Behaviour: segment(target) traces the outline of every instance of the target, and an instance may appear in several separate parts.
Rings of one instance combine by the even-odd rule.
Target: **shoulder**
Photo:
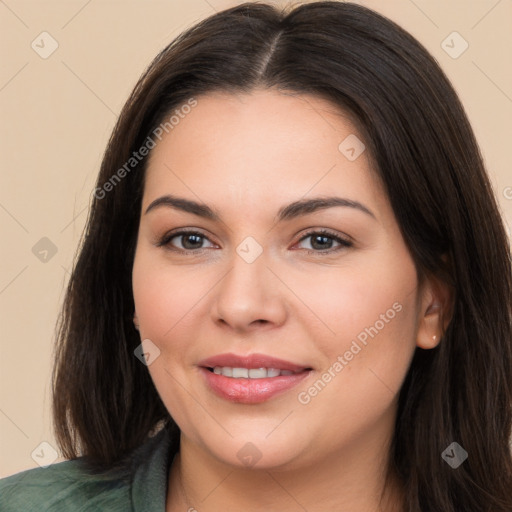
[[[145,510],[147,503],[146,491],[154,498],[162,494],[156,501],[165,501],[166,477],[169,460],[168,455],[169,441],[164,430],[137,449],[126,459],[126,463],[121,466],[100,472],[91,470],[85,462],[83,457],[54,464],[47,467],[30,469],[5,478],[0,479],[0,512],[57,512],[64,511],[97,512],[107,510],[111,512],[124,512]]]
[[[0,480],[0,511],[5,512],[24,511],[28,512],[37,511],[44,512],[84,510],[84,505],[88,506],[87,510],[129,510],[130,492],[130,471],[112,471],[101,473],[91,473],[84,464],[83,460],[80,458],[75,460],[62,462],[43,468],[30,469]]]

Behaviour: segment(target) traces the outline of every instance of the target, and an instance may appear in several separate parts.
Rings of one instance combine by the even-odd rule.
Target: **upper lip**
[[[299,372],[308,369],[312,369],[308,366],[300,365],[277,358],[262,354],[252,354],[243,356],[231,353],[217,355],[203,360],[198,363],[199,366],[210,368],[221,367],[244,368],[250,369],[269,368]]]

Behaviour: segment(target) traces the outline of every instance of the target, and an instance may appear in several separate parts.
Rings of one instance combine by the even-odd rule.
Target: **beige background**
[[[182,30],[216,11],[242,2],[224,0],[112,1],[103,0],[43,1],[0,0],[1,68],[0,72],[1,152],[0,221],[2,233],[0,284],[1,338],[0,387],[0,477],[33,467],[52,456],[52,449],[41,442],[55,446],[50,419],[49,385],[55,322],[76,247],[87,217],[88,204],[105,145],[118,113],[138,77],[150,60]],[[465,105],[479,142],[507,223],[512,226],[511,118],[512,108],[512,77],[510,56],[512,48],[512,2],[508,0],[360,0],[360,4],[374,8],[402,25],[426,46],[449,76]],[[469,43],[469,48],[457,59],[450,57],[440,45],[455,30]],[[58,251],[43,263],[31,249],[43,237],[50,239]],[[45,30],[58,42],[58,49],[45,60],[30,46],[34,40],[39,52],[51,48],[48,36],[39,36]]]

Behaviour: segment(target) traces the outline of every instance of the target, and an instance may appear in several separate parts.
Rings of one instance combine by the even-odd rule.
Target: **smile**
[[[295,374],[290,370],[282,370],[274,368],[257,368],[257,369],[225,367],[217,366],[209,370],[214,372],[213,373],[227,377],[234,378],[244,378],[255,379],[272,378],[280,376],[287,376]]]
[[[273,357],[260,354],[254,354],[246,356],[231,354],[221,354],[202,361],[198,365],[208,390],[221,398],[230,402],[245,404],[257,404],[267,401],[276,396],[291,390],[311,374],[312,368]]]

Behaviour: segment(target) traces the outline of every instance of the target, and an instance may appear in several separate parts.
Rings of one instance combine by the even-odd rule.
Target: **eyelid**
[[[164,234],[156,243],[156,247],[166,247],[170,246],[170,241],[175,237],[187,235],[197,235],[207,240],[214,245],[218,245],[210,239],[210,237],[205,234],[198,228],[177,228],[176,230],[172,230]],[[182,249],[174,247],[168,250],[174,250],[178,252],[187,253],[195,252],[196,253],[207,248],[201,248],[193,250],[189,249]]]
[[[305,232],[303,232],[298,240],[294,244],[294,246],[313,235],[323,235],[334,240],[340,245],[336,248],[330,248],[322,250],[300,249],[298,250],[305,250],[309,254],[332,254],[342,249],[346,249],[353,246],[353,240],[346,235],[342,235],[327,228],[310,228]],[[177,228],[176,230],[172,230],[164,234],[156,244],[157,247],[164,247],[171,251],[178,252],[184,254],[199,254],[209,248],[185,249],[170,246],[170,241],[176,237],[188,235],[196,235],[207,240],[214,245],[219,245],[214,242],[199,228]]]
[[[309,237],[313,235],[323,235],[329,238],[333,239],[341,245],[338,248],[332,249],[319,250],[303,249],[304,250],[311,254],[331,254],[339,250],[348,248],[353,246],[354,242],[352,238],[347,235],[342,235],[338,233],[327,228],[309,228],[306,232],[302,234],[298,241],[293,245],[295,245],[301,242]]]

